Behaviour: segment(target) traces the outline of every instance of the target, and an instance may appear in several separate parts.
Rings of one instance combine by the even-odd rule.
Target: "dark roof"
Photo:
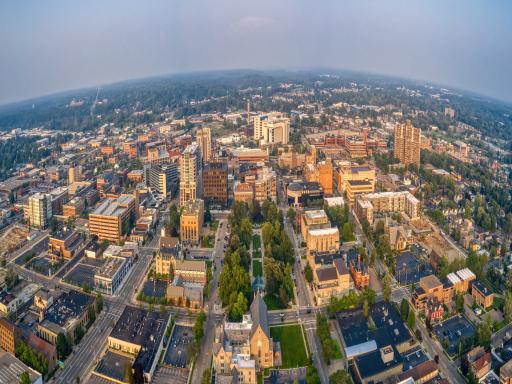
[[[399,353],[394,345],[390,346],[393,350],[393,360],[387,363],[384,363],[381,356],[380,348],[364,355],[355,358],[355,362],[357,365],[361,378],[368,378],[386,371],[395,368],[395,367],[403,364],[403,359]]]
[[[315,264],[326,265],[332,265],[335,260],[339,259],[343,260],[343,254],[340,250],[335,252],[313,252],[312,255],[314,259]]]
[[[89,306],[92,305],[95,299],[93,296],[72,290],[72,291],[64,293],[55,300],[53,304],[49,307],[45,313],[45,319],[60,326],[64,326],[69,319],[80,317]]]
[[[417,382],[439,369],[437,365],[433,360],[429,360],[424,362],[409,370],[399,375],[399,380],[404,380],[408,378],[413,378],[415,382]]]
[[[315,274],[316,272],[319,281],[327,281],[337,279],[337,272],[336,267],[332,266],[333,267],[327,267],[316,269]]]
[[[481,282],[477,280],[475,280],[471,283],[472,285],[472,287],[477,289],[482,295],[487,296],[491,295],[493,292],[488,288]]]
[[[270,337],[269,329],[268,324],[268,318],[267,307],[259,291],[255,296],[250,308],[251,315],[253,323],[251,334],[252,335],[259,325],[268,337]]]
[[[333,263],[336,268],[339,275],[344,275],[349,273],[348,269],[343,259],[335,259]]]
[[[364,180],[348,180],[347,182],[351,185],[357,186],[366,185],[371,185],[372,183],[368,181]]]
[[[203,172],[207,172],[213,170],[221,170],[225,172],[229,171],[228,170],[228,167],[226,163],[222,162],[210,162],[203,165]],[[240,169],[243,165],[245,164],[240,164]]]
[[[151,312],[142,309],[126,306],[122,314],[110,334],[111,337],[142,346],[137,356],[133,365],[134,369],[140,369],[147,373],[150,370],[157,353],[159,347],[165,332],[170,315],[169,313],[163,313],[155,311]]]

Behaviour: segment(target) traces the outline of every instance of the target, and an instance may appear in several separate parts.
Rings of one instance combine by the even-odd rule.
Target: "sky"
[[[44,0],[0,1],[0,104],[26,99],[62,91],[163,74],[208,70],[249,68],[254,69],[274,69],[326,67],[384,74],[433,82],[471,91],[512,102],[512,1],[504,0],[216,0]]]

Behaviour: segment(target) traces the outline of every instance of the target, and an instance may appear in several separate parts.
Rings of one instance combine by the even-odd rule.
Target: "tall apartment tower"
[[[394,149],[394,157],[398,159],[400,163],[405,165],[412,164],[420,165],[421,134],[421,129],[413,127],[410,121],[408,121],[404,124],[396,124],[395,128]]]
[[[211,158],[211,132],[209,127],[204,127],[198,130],[196,136],[196,141],[200,149],[202,154],[202,158],[204,162],[208,162]]]
[[[29,215],[28,216],[30,226],[31,226],[43,229],[47,227],[52,216],[52,200],[50,194],[36,193],[29,197],[28,204]]]
[[[177,193],[178,176],[178,167],[176,163],[171,163],[167,164],[162,164],[156,165],[152,164],[144,165],[145,183],[154,190],[160,193],[165,197],[169,196],[174,197],[174,194]]]
[[[288,144],[289,138],[290,119],[283,116],[283,114],[279,112],[273,112],[266,114],[261,114],[254,117],[254,140],[260,140],[262,144]]]
[[[202,197],[202,160],[201,151],[197,144],[191,144],[185,149],[180,158],[180,206],[184,206],[187,201],[196,199]]]

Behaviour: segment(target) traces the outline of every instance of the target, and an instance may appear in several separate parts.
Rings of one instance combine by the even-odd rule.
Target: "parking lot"
[[[458,315],[434,326],[433,330],[440,342],[449,354],[455,354],[458,350],[460,340],[469,340],[474,336],[475,330],[472,324],[467,319],[460,315]]]
[[[144,283],[143,290],[144,295],[147,296],[158,297],[158,298],[166,296],[166,292],[168,284],[167,281],[159,280],[149,280]]]
[[[428,262],[416,256],[410,251],[404,251],[397,256],[395,272],[395,277],[400,285],[406,285],[417,284],[422,277],[429,275],[433,273],[431,266]]]
[[[69,272],[65,276],[64,281],[77,286],[82,287],[86,286],[90,287],[94,287],[94,276],[96,267],[79,263]]]
[[[179,368],[186,368],[188,361],[188,352],[189,346],[193,341],[193,328],[191,327],[179,325],[175,325],[171,338],[168,344],[166,353],[164,359],[164,364]]]

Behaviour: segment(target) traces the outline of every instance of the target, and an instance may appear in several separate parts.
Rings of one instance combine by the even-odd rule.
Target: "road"
[[[465,383],[465,381],[457,370],[457,364],[449,360],[448,357],[444,354],[442,346],[436,341],[429,336],[429,333],[422,321],[416,321],[416,328],[420,331],[422,338],[422,345],[426,347],[427,351],[432,358],[439,355],[439,365],[442,371],[446,376],[450,383],[459,384]],[[395,278],[390,274],[392,281],[392,287],[391,300],[399,304],[404,298],[411,302],[411,293],[408,288],[398,286]],[[362,230],[360,222],[354,214],[355,232],[357,237],[366,242],[367,251],[369,255],[373,249],[373,245],[367,238]],[[380,260],[376,260],[376,267],[379,271],[380,274],[388,273],[387,268]],[[419,318],[418,314],[415,318]]]
[[[200,350],[193,370],[191,383],[200,383],[204,370],[210,367],[212,358],[212,351],[216,327],[223,319],[223,315],[215,312],[216,304],[218,301],[218,281],[222,267],[221,260],[223,259],[224,251],[225,237],[227,234],[227,219],[220,219],[216,237],[215,245],[213,255],[213,262],[215,266],[213,272],[211,294],[205,308],[207,316],[205,327],[205,334],[201,343]]]
[[[157,227],[154,237],[147,247],[142,247],[138,260],[132,268],[130,272],[125,278],[123,284],[117,291],[115,296],[109,297],[104,297],[105,306],[93,325],[87,332],[79,345],[74,347],[73,352],[66,360],[64,369],[58,372],[51,382],[56,383],[70,383],[75,382],[76,378],[80,378],[80,382],[85,382],[92,369],[99,361],[106,347],[107,338],[111,330],[121,315],[125,307],[131,300],[134,293],[135,287],[139,286],[145,277],[153,258],[153,252],[159,243],[160,235],[160,230],[163,225],[162,217],[164,213],[161,213],[161,218]]]
[[[293,229],[290,223],[286,219],[285,224],[285,229],[293,244],[296,258],[294,264],[293,269],[296,282],[296,296],[298,309],[295,309],[296,315],[296,321],[304,325],[304,329],[309,347],[309,352],[313,362],[318,371],[322,383],[329,383],[325,365],[321,356],[321,349],[319,341],[316,334],[316,319],[315,315],[316,309],[304,276],[302,272],[301,261],[302,251],[299,247],[299,242]],[[281,205],[280,207],[285,217],[287,205]],[[307,308],[314,308],[311,314],[307,314]],[[300,310],[301,306],[306,308],[306,312],[304,315],[304,310]],[[313,316],[314,321],[311,320]]]

